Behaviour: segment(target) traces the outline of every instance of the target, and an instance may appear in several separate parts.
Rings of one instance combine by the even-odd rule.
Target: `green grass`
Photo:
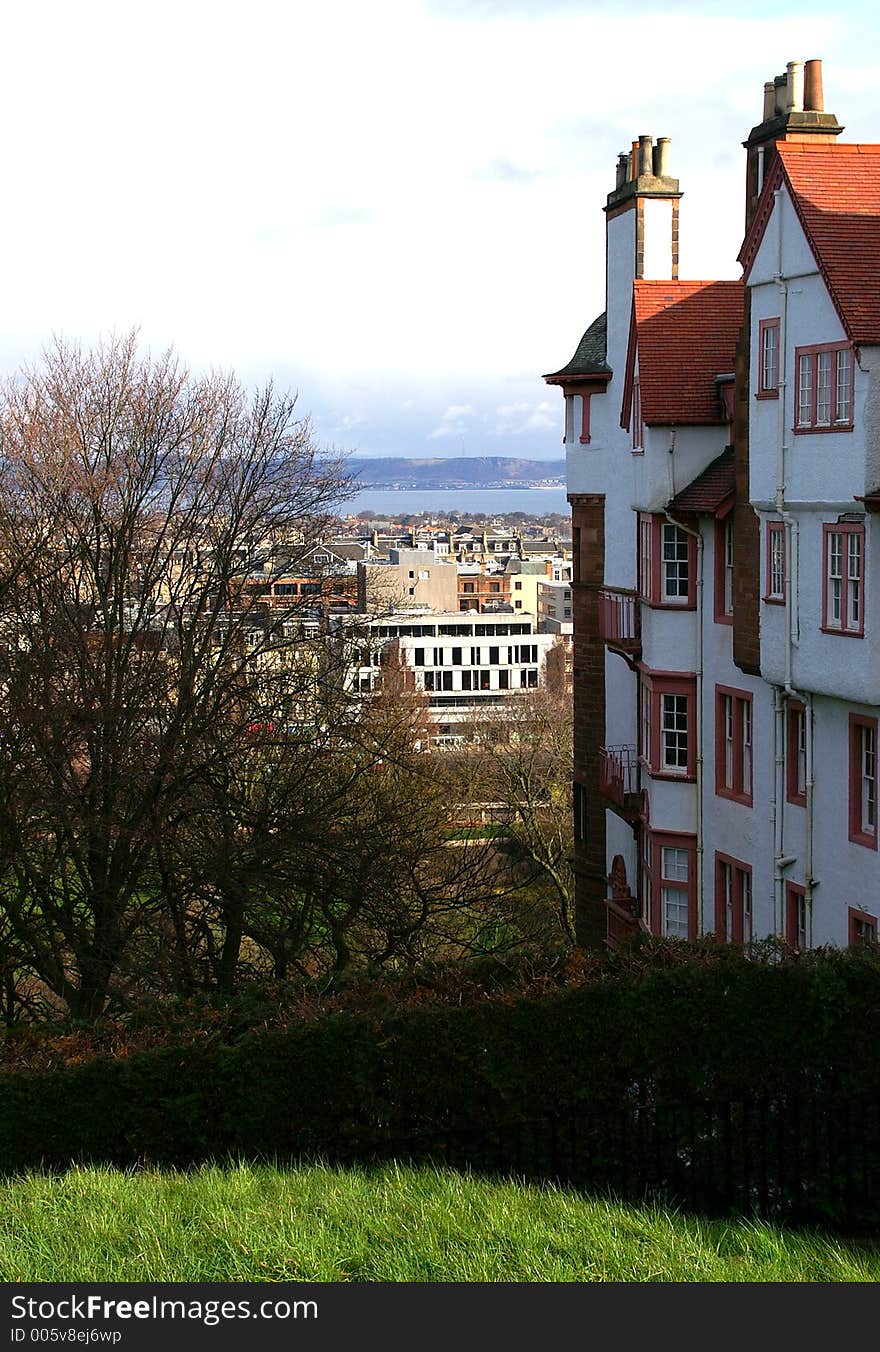
[[[128,1173],[83,1167],[58,1176],[32,1175],[0,1184],[0,1279],[7,1281],[363,1281],[582,1282],[878,1281],[880,1255],[834,1239],[747,1222],[710,1222],[588,1199],[560,1189],[483,1181],[447,1170],[389,1167],[344,1170],[318,1167],[295,1170],[235,1165],[204,1168],[192,1174],[152,1171]]]

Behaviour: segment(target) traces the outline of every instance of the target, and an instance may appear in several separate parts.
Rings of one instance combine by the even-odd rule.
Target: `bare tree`
[[[470,751],[477,791],[507,824],[522,866],[520,884],[525,894],[542,898],[549,904],[559,931],[568,943],[575,943],[572,860],[573,850],[573,731],[571,699],[561,687],[517,693],[503,712],[491,715],[471,730]]]
[[[255,572],[269,584],[319,535],[329,507],[346,491],[341,465],[320,457],[307,420],[295,418],[294,400],[268,387],[249,396],[232,375],[192,376],[169,354],[155,360],[139,355],[134,334],[89,351],[58,341],[40,366],[8,384],[0,397],[0,756],[4,897],[9,931],[29,970],[79,1017],[101,1012],[138,936],[168,918],[170,875],[163,876],[162,845],[192,829],[225,776],[249,751],[257,728],[299,720],[314,691],[314,667],[281,660],[295,639],[293,611],[266,613],[245,580]]]

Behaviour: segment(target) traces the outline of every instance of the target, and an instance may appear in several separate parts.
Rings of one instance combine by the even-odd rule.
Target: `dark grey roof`
[[[364,559],[366,552],[366,548],[364,544],[352,541],[333,541],[326,547],[340,558],[357,561]]]
[[[590,375],[610,374],[606,356],[606,315],[603,311],[590,325],[583,335],[569,363],[558,371],[545,375],[544,379],[549,380]]]

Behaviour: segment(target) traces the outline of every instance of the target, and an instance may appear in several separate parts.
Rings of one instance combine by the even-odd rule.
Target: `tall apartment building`
[[[880,147],[840,143],[841,125],[823,107],[821,62],[794,63],[764,87],[763,116],[746,139],[746,203],[741,282],[681,281],[678,254],[679,181],[669,174],[669,140],[643,136],[618,158],[616,183],[606,202],[606,310],[586,330],[569,364],[544,378],[562,389],[574,559],[575,815],[578,932],[583,943],[598,944],[639,927],[686,938],[713,931],[735,941],[777,934],[798,947],[859,942],[876,937],[880,900],[877,812],[877,743],[880,688]]]

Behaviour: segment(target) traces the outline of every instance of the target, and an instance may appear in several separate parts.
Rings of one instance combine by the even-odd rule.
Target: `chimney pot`
[[[658,177],[666,177],[669,173],[669,155],[670,137],[658,137],[656,145],[653,152],[654,168],[654,174]]]
[[[640,135],[639,139],[638,170],[639,176],[652,176],[653,172],[652,136],[648,135]]]
[[[785,112],[787,103],[787,79],[785,75],[779,75],[774,78],[775,94],[775,113],[778,114]]]
[[[630,179],[634,180],[638,177],[639,169],[639,141],[635,140],[631,143],[630,162]]]
[[[822,70],[822,62],[819,58],[806,61],[804,69],[804,110],[824,112],[824,100]]]
[[[628,152],[619,152],[616,170],[616,189],[623,188],[629,177],[629,156]]]
[[[799,112],[804,110],[804,63],[800,61],[792,61],[787,64],[788,102],[791,111]]]
[[[771,119],[775,116],[775,85],[774,81],[767,81],[764,85],[764,95],[763,118],[764,122]]]

